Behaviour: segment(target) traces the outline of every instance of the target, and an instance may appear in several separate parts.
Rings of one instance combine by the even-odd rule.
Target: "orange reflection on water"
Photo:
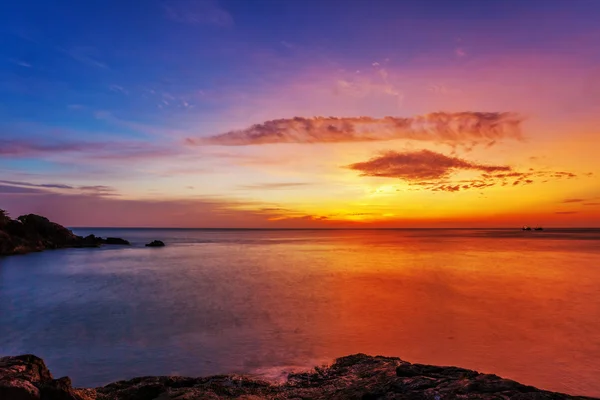
[[[303,259],[309,258],[313,261],[304,267],[312,270],[312,277],[292,290],[311,293],[313,300],[286,311],[291,314],[307,316],[303,347],[310,350],[310,359],[326,359],[357,352],[395,356],[414,362],[460,366],[496,374],[547,389],[579,394],[600,395],[600,383],[596,377],[600,369],[600,293],[597,286],[600,282],[600,256],[591,250],[597,243],[566,243],[515,238],[465,238],[420,236],[395,238],[393,232],[370,231],[359,234],[337,233],[337,238],[312,247],[304,246]],[[291,334],[282,349],[298,348],[298,338]],[[299,324],[298,319],[288,316],[281,323]],[[283,305],[288,295],[280,293],[278,297]]]

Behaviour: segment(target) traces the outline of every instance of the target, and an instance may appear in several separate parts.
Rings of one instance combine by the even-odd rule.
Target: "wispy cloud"
[[[105,159],[109,160],[126,159],[135,159],[152,158],[175,155],[181,153],[178,149],[170,147],[161,146],[144,142],[127,141],[113,142],[62,141],[45,142],[38,140],[26,140],[8,139],[3,141],[0,150],[0,155],[5,157],[16,158],[25,158],[47,156],[55,156],[63,154],[77,154],[84,155],[91,159]]]
[[[40,188],[19,188],[10,186],[6,189],[0,184],[0,204],[13,215],[18,215],[31,212],[43,215],[56,222],[69,226],[152,227],[212,227],[216,228],[271,227],[278,226],[269,220],[282,212],[277,205],[215,196],[199,196],[186,199],[128,199],[112,196],[105,196],[94,193],[71,193],[45,192]]]
[[[29,63],[21,60],[15,59],[9,59],[10,62],[16,65],[27,68],[32,68],[32,65]]]
[[[178,22],[194,24],[204,24],[222,27],[230,27],[234,25],[234,20],[232,16],[227,10],[220,6],[218,0],[173,0],[166,1],[163,5],[168,19]]]
[[[238,186],[243,189],[258,190],[271,190],[286,189],[290,189],[308,186],[313,184],[305,182],[283,182],[279,183],[265,183],[244,185]]]
[[[109,87],[109,89],[110,91],[123,94],[128,95],[129,93],[125,88],[119,85],[113,84],[112,83]]]
[[[56,190],[66,193],[73,192],[80,192],[84,194],[103,196],[113,196],[118,195],[117,190],[112,187],[103,185],[85,186],[77,186],[64,184],[48,183],[34,183],[21,181],[1,180],[0,181],[4,193],[19,193],[23,194],[36,193],[52,193]]]
[[[72,59],[81,63],[92,67],[104,69],[108,69],[108,65],[97,57],[97,49],[90,47],[75,47],[67,49],[63,48],[58,48],[58,50],[72,58]]]
[[[407,118],[395,117],[374,118],[370,117],[315,117],[309,118],[299,117],[266,121],[246,129],[231,131],[204,138],[188,138],[187,143],[193,145],[217,145],[234,146],[257,145],[280,143],[327,143],[381,141],[400,139],[431,141],[456,145],[461,144],[475,145],[480,143],[493,145],[497,141],[504,139],[522,139],[520,128],[523,118],[518,114],[506,112],[465,112],[453,113],[437,112],[420,116]]]
[[[584,201],[584,199],[567,199],[563,200],[563,203],[579,203]]]
[[[46,191],[42,189],[38,188],[7,185],[0,184],[0,194],[17,195],[33,194],[46,193]]]
[[[73,187],[69,185],[61,184],[37,184],[26,182],[20,181],[0,180],[0,183],[2,183],[10,185],[15,185],[29,187],[51,188],[64,189],[72,189]]]

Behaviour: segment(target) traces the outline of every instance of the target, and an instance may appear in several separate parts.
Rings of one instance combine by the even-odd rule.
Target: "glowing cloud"
[[[577,177],[575,173],[559,171],[535,171],[531,169],[527,172],[515,171],[511,166],[503,165],[490,165],[473,162],[457,157],[449,156],[428,150],[405,152],[386,151],[368,161],[351,164],[345,167],[361,172],[361,176],[372,177],[398,178],[408,182],[416,190],[424,190],[454,192],[470,189],[484,189],[498,185],[507,186],[529,185],[535,182],[532,178],[572,179]],[[452,174],[460,170],[467,170],[480,172],[480,176],[473,179],[452,180]]]
[[[483,143],[491,146],[496,142],[507,138],[514,139],[522,139],[520,127],[523,118],[518,114],[507,112],[461,112],[455,113],[438,112],[425,115],[407,118],[395,117],[374,118],[370,117],[322,117],[282,119],[267,121],[242,130],[235,130],[204,138],[187,138],[186,143],[190,145],[213,145],[236,146],[257,145],[279,143],[327,143],[350,142],[383,141],[401,139],[441,142],[455,145],[462,144],[473,145]]]

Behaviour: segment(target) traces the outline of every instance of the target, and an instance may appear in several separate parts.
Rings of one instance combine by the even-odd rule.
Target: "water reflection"
[[[494,373],[549,389],[579,394],[600,395],[596,374],[600,369],[600,294],[597,288],[600,281],[598,242],[576,232],[567,239],[550,236],[546,239],[491,234],[481,231],[216,231],[130,231],[110,232],[139,244],[157,236],[170,244],[164,249],[78,249],[34,254],[0,260],[0,354],[31,352],[44,357],[56,375],[71,375],[76,385],[96,385],[132,376],[167,374],[201,375],[235,371],[248,372],[283,366],[310,366],[330,361],[334,357],[357,352],[399,356],[413,362],[457,365]]]

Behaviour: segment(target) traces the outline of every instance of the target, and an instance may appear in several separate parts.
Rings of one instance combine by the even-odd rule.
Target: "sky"
[[[0,207],[14,216],[35,212],[67,226],[194,227],[233,228],[443,227],[600,226],[600,2],[593,0],[421,0],[417,1],[361,0],[102,0],[24,0],[0,4]]]

